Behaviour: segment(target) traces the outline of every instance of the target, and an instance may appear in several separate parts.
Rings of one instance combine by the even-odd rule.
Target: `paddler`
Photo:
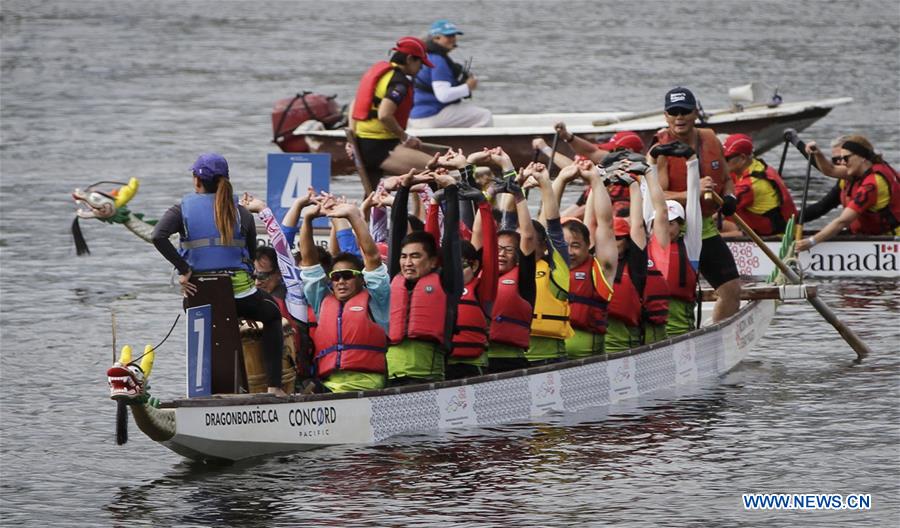
[[[886,163],[880,154],[876,153],[868,139],[860,135],[850,135],[841,146],[839,162],[846,167],[847,179],[840,180],[841,192],[840,198],[843,209],[841,214],[815,235],[799,241],[796,246],[797,250],[802,251],[808,250],[818,243],[831,239],[847,227],[852,234],[885,235],[900,235],[900,180],[892,167]]]
[[[390,301],[389,345],[387,355],[388,385],[404,385],[444,380],[446,356],[450,349],[457,317],[457,307],[463,288],[459,234],[459,207],[457,181],[455,177],[442,171],[416,174],[412,170],[400,179],[400,187],[395,196],[391,213],[391,228],[389,248],[389,270],[392,275]],[[407,235],[407,214],[410,189],[413,184],[433,182],[444,191],[446,206],[440,259],[435,239],[429,232],[415,231]]]
[[[589,186],[590,193],[586,205],[591,209],[584,222],[574,219],[566,221],[563,225],[565,238],[568,248],[570,267],[570,287],[569,291],[570,321],[575,334],[566,340],[566,351],[569,358],[578,358],[603,353],[608,316],[608,306],[613,294],[611,284],[615,276],[618,257],[613,228],[612,204],[598,168],[589,160],[578,161],[575,168]],[[563,172],[571,170],[567,166],[556,179],[563,178]],[[593,246],[590,228],[592,223],[594,228]]]
[[[492,126],[492,114],[488,109],[477,106],[466,100],[478,86],[478,81],[474,74],[452,60],[449,53],[457,47],[458,36],[463,34],[455,24],[445,19],[439,19],[431,24],[428,34],[427,49],[430,65],[426,65],[416,74],[414,104],[411,115],[410,128],[485,127]]]
[[[390,284],[386,266],[382,263],[379,251],[368,231],[368,227],[359,208],[348,203],[338,203],[330,198],[319,196],[303,213],[304,217],[300,232],[301,272],[305,294],[318,320],[323,322],[314,333],[315,352],[314,361],[319,379],[329,391],[340,392],[380,389],[384,387],[386,378],[386,336],[389,308]],[[319,262],[319,254],[311,232],[314,218],[326,216],[348,220],[362,252],[363,260],[354,254],[343,252],[334,257],[331,270],[327,275]]]
[[[734,182],[726,175],[727,167],[722,146],[712,129],[694,127],[699,115],[696,99],[691,91],[683,87],[675,87],[665,95],[665,116],[667,127],[657,132],[655,139],[659,144],[651,148],[650,155],[656,159],[660,185],[666,193],[666,198],[685,203],[687,196],[687,172],[685,158],[696,152],[700,173],[701,208],[703,216],[702,249],[699,260],[699,271],[716,291],[718,298],[713,311],[713,321],[719,321],[737,312],[740,304],[740,278],[733,255],[718,231],[714,217],[718,207],[714,201],[702,195],[707,191],[714,191],[723,197],[724,203],[720,212],[725,216],[730,216],[736,211],[737,199],[734,194]]]
[[[185,195],[180,202],[166,211],[154,228],[152,242],[159,252],[174,265],[179,274],[179,283],[186,298],[197,292],[195,273],[214,271],[230,271],[235,303],[238,316],[263,322],[262,334],[268,392],[281,396],[287,395],[282,388],[283,337],[280,311],[276,303],[269,294],[256,287],[250,273],[256,249],[256,231],[254,218],[246,208],[238,204],[238,197],[233,194],[227,161],[220,154],[210,153],[200,155],[191,168],[194,192]],[[181,253],[175,249],[168,238],[177,232],[181,237]]]
[[[737,199],[737,215],[760,236],[783,234],[787,223],[791,217],[797,214],[797,209],[789,191],[782,178],[774,168],[768,165],[761,159],[753,156],[753,140],[745,134],[732,134],[724,141],[724,153],[730,175],[735,182],[735,195]],[[741,236],[742,232],[734,223],[726,219],[722,233],[723,237]]]
[[[385,174],[405,174],[409,169],[425,167],[432,157],[418,149],[421,145],[421,140],[406,132],[408,119],[413,105],[414,89],[412,80],[423,66],[434,66],[428,58],[424,43],[416,37],[402,37],[391,50],[395,51],[389,61],[380,61],[369,68],[360,81],[353,104],[349,126],[356,134],[361,158],[370,176],[375,182]]]

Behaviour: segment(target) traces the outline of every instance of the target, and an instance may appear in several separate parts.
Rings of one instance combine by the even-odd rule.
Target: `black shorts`
[[[384,174],[380,167],[388,157],[393,149],[400,143],[399,139],[377,139],[357,138],[357,143],[364,166],[369,175],[370,179],[377,181]]]
[[[719,234],[715,236],[703,240],[699,263],[699,270],[701,274],[710,284],[715,289],[729,281],[740,277],[732,254],[724,240]]]

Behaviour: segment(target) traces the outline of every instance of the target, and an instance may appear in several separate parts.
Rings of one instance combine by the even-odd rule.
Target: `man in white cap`
[[[434,21],[429,30],[427,45],[428,59],[434,66],[424,66],[416,75],[414,104],[410,118],[410,128],[481,127],[492,126],[492,115],[490,111],[464,100],[470,97],[478,84],[476,77],[449,57],[449,53],[457,46],[457,36],[463,34],[455,24],[445,19]]]

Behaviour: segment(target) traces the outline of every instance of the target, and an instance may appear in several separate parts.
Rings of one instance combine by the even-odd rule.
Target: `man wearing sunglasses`
[[[696,153],[700,171],[701,209],[703,217],[702,248],[699,261],[700,272],[715,289],[718,296],[713,312],[713,321],[719,321],[737,312],[740,304],[740,278],[733,256],[717,229],[714,216],[718,208],[714,201],[703,197],[703,191],[714,191],[723,197],[724,203],[720,212],[725,216],[734,215],[738,201],[734,195],[734,182],[726,174],[727,166],[722,146],[712,129],[695,127],[695,122],[699,115],[696,99],[691,91],[683,87],[675,87],[665,95],[665,116],[667,127],[657,132],[655,139],[658,144],[650,149],[650,156],[657,159],[657,168],[660,185],[666,193],[666,198],[685,204],[687,197],[687,167],[686,158]],[[682,149],[685,144],[691,149]]]
[[[341,392],[379,389],[384,387],[386,372],[386,331],[388,324],[390,285],[386,267],[382,262],[378,249],[369,233],[367,224],[359,208],[349,203],[338,203],[329,198],[318,200],[304,211],[300,233],[301,269],[304,292],[320,323],[314,337],[317,374],[323,385],[333,392]],[[334,257],[331,270],[327,277],[319,261],[318,253],[312,234],[312,220],[326,215],[332,218],[344,218],[349,221],[363,254],[364,262],[351,253],[341,253]]]

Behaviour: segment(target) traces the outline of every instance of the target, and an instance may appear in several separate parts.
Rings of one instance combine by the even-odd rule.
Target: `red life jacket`
[[[389,339],[391,344],[398,344],[406,338],[435,342],[443,345],[447,304],[447,297],[440,282],[440,275],[433,271],[418,279],[411,291],[406,287],[406,280],[398,273],[391,282]]]
[[[391,62],[381,61],[369,68],[361,78],[357,91],[354,103],[352,116],[354,120],[361,121],[377,118],[377,112],[381,99],[374,94],[380,78],[396,67]],[[410,81],[406,96],[397,107],[394,117],[402,128],[406,129],[409,115],[413,105],[413,86]]]
[[[487,346],[487,317],[477,297],[476,293],[481,277],[476,277],[464,287],[462,296],[459,301],[456,325],[456,332],[453,336],[451,357],[462,358],[476,358],[482,355]]]
[[[715,184],[715,191],[721,195],[724,188],[727,168],[721,165],[722,151],[722,146],[712,129],[701,129],[697,128],[699,147],[697,153],[701,178],[708,176],[712,178]],[[677,192],[687,191],[687,176],[686,159],[674,157],[667,157],[668,191]],[[701,209],[704,216],[710,216],[719,208],[713,200],[706,200],[701,197]],[[678,140],[665,129],[661,129],[655,136],[659,144],[666,144]]]
[[[760,235],[771,235],[783,233],[790,217],[797,214],[797,209],[789,191],[777,171],[760,160],[755,160],[763,165],[764,170],[743,174],[738,178],[761,178],[767,180],[772,186],[778,198],[779,206],[761,214],[754,213],[744,208],[738,210],[737,214],[749,226]]]
[[[687,256],[685,244],[683,238],[680,237],[669,245],[670,256],[669,261],[669,270],[667,276],[667,281],[670,297],[691,303],[696,302],[697,273],[691,265]]]
[[[900,179],[895,171],[888,165],[884,163],[873,164],[873,165],[862,177],[852,181],[849,185],[842,185],[841,202],[845,208],[853,201],[853,196],[858,188],[868,180],[874,185],[875,173],[881,174],[886,180],[890,196],[890,200],[887,206],[876,212],[866,210],[858,214],[858,218],[851,223],[850,228],[851,233],[856,233],[876,235],[891,234],[900,226]]]
[[[315,341],[317,370],[319,378],[324,378],[336,370],[386,373],[386,337],[383,328],[372,320],[369,310],[369,293],[365,289],[342,304],[332,295],[327,295],[322,302],[320,309],[320,319],[331,322],[317,329]]]
[[[519,295],[519,267],[517,266],[499,277],[497,295],[492,308],[489,341],[526,349],[529,347],[531,322],[534,307]]]
[[[619,262],[613,288],[613,296],[608,307],[608,316],[624,322],[627,326],[636,327],[640,325],[641,313],[642,305],[640,296],[631,278],[627,259],[621,258]]]
[[[665,278],[660,270],[651,259],[648,259],[648,264],[647,276],[643,294],[642,305],[642,315],[643,319],[651,324],[660,325],[666,324],[668,317],[668,299],[670,295],[670,290]]]
[[[603,274],[593,257],[589,257],[584,263],[570,270],[570,286],[568,299],[570,307],[570,323],[575,328],[598,334],[606,334],[609,302],[612,294],[604,280],[600,276],[595,282],[594,273]]]
[[[307,323],[308,331],[310,339],[315,339],[316,328],[318,327],[317,319],[315,313],[312,306],[308,304],[308,319]]]

